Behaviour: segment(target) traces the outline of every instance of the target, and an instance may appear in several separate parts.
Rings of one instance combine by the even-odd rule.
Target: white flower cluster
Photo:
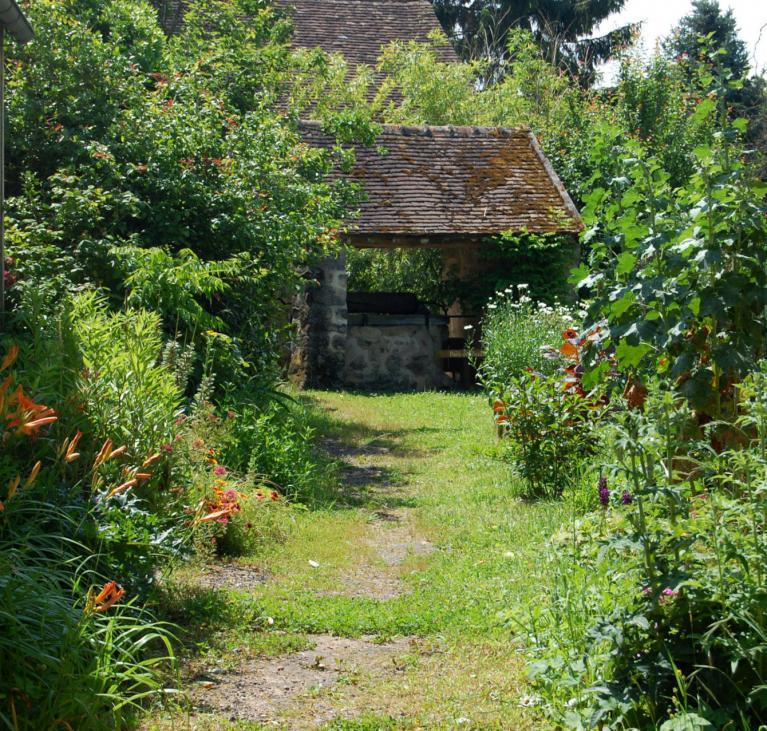
[[[586,314],[585,310],[574,310],[560,303],[555,299],[552,305],[540,301],[536,302],[529,296],[529,284],[522,283],[496,292],[494,298],[488,303],[487,308],[490,314],[498,310],[508,310],[517,311],[533,318],[537,316],[546,317],[555,316],[561,318],[569,325],[582,321]]]

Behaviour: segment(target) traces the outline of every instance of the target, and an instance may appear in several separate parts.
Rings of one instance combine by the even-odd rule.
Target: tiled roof
[[[583,228],[580,216],[556,174],[540,149],[534,135],[527,129],[464,127],[414,127],[386,125],[374,146],[357,146],[355,164],[349,175],[364,188],[367,200],[360,205],[360,217],[350,222],[353,236],[428,237],[495,234],[507,231],[528,231],[536,233],[578,232]],[[334,141],[322,131],[319,123],[301,122],[301,131],[307,143],[313,146],[331,147]]]
[[[383,46],[395,40],[426,42],[431,31],[442,29],[429,0],[274,0],[276,7],[292,8],[294,28],[293,46],[299,48],[321,48],[329,53],[341,53],[353,69],[362,64],[375,67]],[[459,59],[448,41],[438,47],[438,56],[441,61],[454,62]]]

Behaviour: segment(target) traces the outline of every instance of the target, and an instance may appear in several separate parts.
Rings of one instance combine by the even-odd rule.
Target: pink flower
[[[659,600],[659,603],[662,604],[672,601],[678,596],[678,592],[668,587],[662,590]]]
[[[160,449],[161,451],[167,453],[165,454],[170,454],[173,452],[173,448],[171,444],[168,443],[160,445]]]
[[[222,476],[227,474],[227,472],[226,468],[222,465],[217,465],[214,469],[214,474],[218,476]]]

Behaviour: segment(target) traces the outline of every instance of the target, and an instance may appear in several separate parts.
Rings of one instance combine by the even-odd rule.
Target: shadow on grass
[[[418,449],[411,446],[403,446],[402,441],[410,436],[444,432],[454,430],[427,426],[410,427],[391,430],[376,429],[360,422],[341,420],[333,416],[333,411],[313,395],[302,393],[297,396],[297,400],[306,408],[309,418],[309,424],[318,435],[322,446],[329,444],[332,456],[342,457],[346,455],[354,456],[364,454],[389,454],[395,457],[419,457],[435,451]]]
[[[315,455],[325,479],[318,482],[316,491],[303,502],[310,509],[342,509],[365,508],[383,511],[416,506],[413,498],[405,494],[402,488],[408,483],[401,469],[380,463],[380,459],[416,458],[426,456],[427,451],[403,445],[403,440],[410,436],[443,431],[434,427],[424,426],[387,431],[373,428],[363,423],[336,419],[318,398],[302,393],[297,397],[307,411],[308,422],[316,434]]]
[[[199,643],[207,641],[213,632],[242,624],[244,620],[242,606],[232,600],[232,596],[227,590],[203,587],[180,581],[172,580],[159,586],[153,598],[158,612],[165,620],[175,624],[180,628],[179,638],[183,646],[189,649],[196,647]]]

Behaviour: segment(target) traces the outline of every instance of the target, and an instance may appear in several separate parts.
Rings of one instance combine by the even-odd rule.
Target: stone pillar
[[[301,388],[342,388],[346,353],[347,323],[347,273],[345,267],[345,253],[338,257],[323,260],[312,273],[312,277],[318,284],[309,284],[297,298],[294,315],[298,325],[297,341],[292,353],[289,371],[290,379]]]

